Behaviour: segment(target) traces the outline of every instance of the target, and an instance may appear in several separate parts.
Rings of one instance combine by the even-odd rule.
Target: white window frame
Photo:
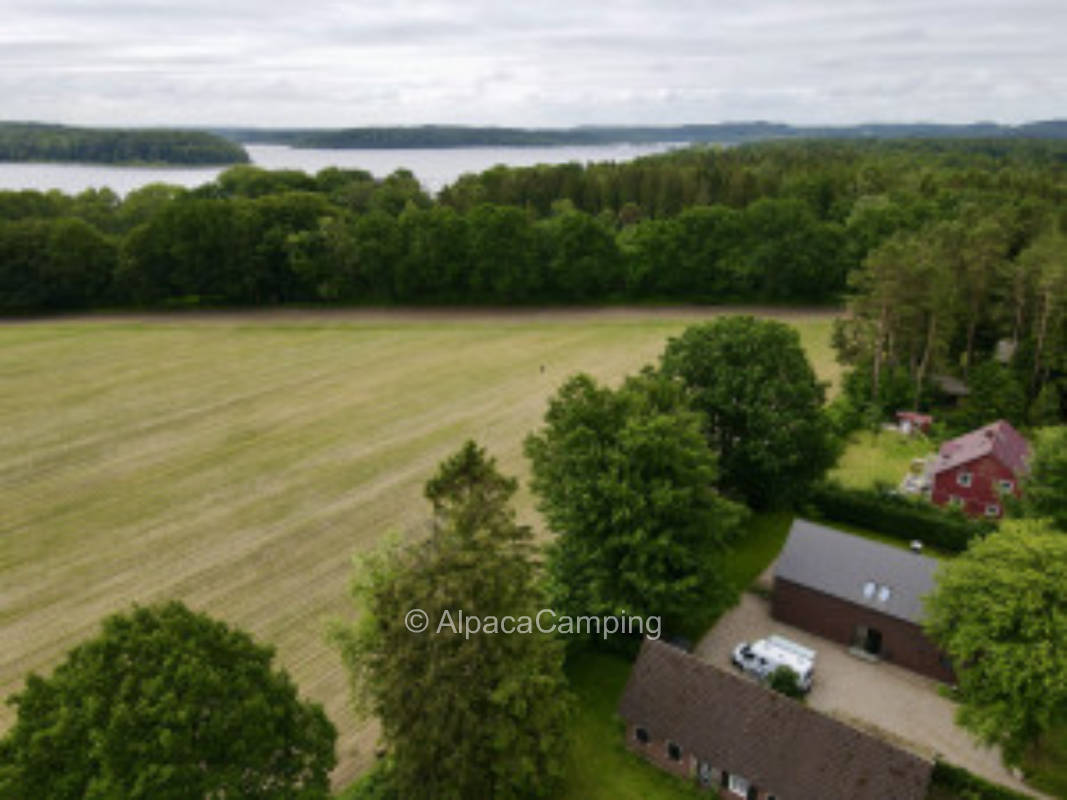
[[[892,595],[892,588],[886,585],[881,585],[878,589],[878,601],[884,604],[887,603]]]
[[[1000,505],[994,503],[986,504],[984,511],[986,517],[997,517],[1001,514],[1001,509]]]
[[[730,773],[728,779],[728,787],[729,791],[741,797],[747,797],[750,786],[749,782],[741,776]]]
[[[961,471],[956,474],[956,481],[958,486],[965,488],[971,488],[973,484],[973,474],[968,471]]]
[[[877,593],[877,584],[873,581],[864,582],[863,591],[862,589],[864,598],[868,600],[873,600]]]
[[[998,480],[998,486],[999,490],[1003,493],[1008,493],[1013,491],[1015,486],[1014,481],[1007,479]]]

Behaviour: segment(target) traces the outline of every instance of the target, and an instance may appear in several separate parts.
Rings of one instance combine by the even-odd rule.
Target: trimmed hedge
[[[983,536],[995,529],[995,524],[989,521],[968,519],[958,512],[948,511],[929,504],[921,504],[907,498],[871,490],[845,488],[835,483],[825,483],[815,487],[808,499],[821,518],[854,525],[905,541],[916,539],[945,551],[962,552],[972,539]]]
[[[938,760],[933,768],[932,785],[956,794],[962,800],[1032,800],[1032,797],[991,783],[971,773],[965,769]]]

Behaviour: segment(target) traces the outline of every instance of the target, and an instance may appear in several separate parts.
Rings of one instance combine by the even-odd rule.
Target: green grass
[[[906,437],[896,433],[883,431],[877,433],[862,431],[853,435],[837,464],[827,477],[849,488],[872,488],[879,484],[898,485],[908,471],[912,460],[929,454],[937,449],[932,442],[922,437]]]
[[[656,359],[668,338],[701,318],[699,311],[611,310],[452,314],[357,312],[185,315],[10,323],[0,326],[0,578],[0,698],[20,688],[28,671],[48,671],[72,646],[96,632],[102,617],[131,605],[175,598],[234,623],[272,645],[304,695],[321,702],[339,730],[337,783],[346,784],[371,762],[376,726],[353,719],[340,660],[322,635],[328,617],[353,615],[347,596],[352,557],[373,547],[386,532],[416,530],[429,513],[421,489],[439,461],[471,436],[489,448],[505,472],[527,477],[521,440],[542,421],[547,399],[567,376],[582,370],[612,384]],[[821,378],[833,380],[837,375],[829,345],[830,314],[780,313],[797,327]],[[517,496],[519,518],[539,526],[529,491]],[[0,704],[0,732],[13,720],[13,708]]]
[[[747,524],[738,543],[731,551],[726,562],[727,577],[738,591],[746,590],[777,556],[783,546],[794,517],[793,512],[755,513]]]
[[[1037,789],[1059,798],[1067,798],[1067,721],[1052,729],[1039,744],[1032,747],[1025,755],[1023,766],[1028,782]]]
[[[577,710],[572,729],[573,737],[564,788],[558,800],[683,800],[687,798],[708,797],[692,784],[658,769],[627,750],[624,743],[624,727],[616,711],[632,665],[622,657],[598,653],[584,653],[575,657],[567,667],[572,688],[578,697]]]

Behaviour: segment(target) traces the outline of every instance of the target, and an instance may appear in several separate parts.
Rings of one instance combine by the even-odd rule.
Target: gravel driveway
[[[939,753],[945,760],[998,783],[1037,796],[1041,796],[1002,767],[999,751],[981,748],[954,721],[955,704],[938,694],[936,682],[905,669],[886,663],[871,663],[850,654],[846,647],[772,620],[768,601],[747,591],[738,605],[726,613],[695,647],[696,655],[718,665],[729,665],[732,649],[740,642],[778,633],[817,651],[815,681],[807,700],[809,706],[880,736],[927,758]]]

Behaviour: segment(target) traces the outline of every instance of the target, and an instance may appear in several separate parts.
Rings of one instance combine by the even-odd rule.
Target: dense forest
[[[521,128],[454,126],[363,127],[340,129],[292,129],[238,128],[216,129],[217,133],[238,142],[283,144],[303,148],[435,148],[485,146],[525,146],[600,145],[618,143],[659,143],[663,142],[731,144],[779,139],[1007,138],[1067,138],[1067,121],[1054,120],[1014,126],[985,123],[963,125],[917,124],[875,124],[851,126],[800,127],[766,122],[752,122],[663,126],[583,126],[571,128]]]
[[[0,122],[0,161],[87,162],[117,164],[158,164],[203,165],[247,163],[249,158],[243,147],[213,133],[193,130],[80,128],[45,124]]]
[[[463,177],[431,198],[410,173],[402,170],[380,180],[361,170],[325,169],[316,175],[236,166],[197,190],[152,184],[121,198],[105,188],[68,196],[56,192],[0,191],[0,308],[9,313],[106,306],[243,305],[290,303],[411,304],[527,304],[631,301],[837,303],[848,293],[867,298],[873,272],[888,258],[901,264],[885,268],[913,290],[930,290],[926,301],[960,316],[958,326],[940,319],[929,353],[904,344],[920,324],[894,316],[893,351],[877,364],[905,362],[927,375],[957,355],[959,340],[970,355],[1004,333],[1043,318],[1042,352],[1058,321],[1059,290],[1011,271],[1055,249],[1056,238],[1067,225],[1067,141],[953,140],[883,142],[792,142],[681,150],[624,163],[498,168]],[[982,250],[990,280],[979,285],[965,275],[954,236]],[[949,304],[915,268],[936,261],[958,299]],[[865,333],[857,327],[841,333],[844,357],[864,362]],[[857,319],[865,319],[865,301],[856,299]]]

